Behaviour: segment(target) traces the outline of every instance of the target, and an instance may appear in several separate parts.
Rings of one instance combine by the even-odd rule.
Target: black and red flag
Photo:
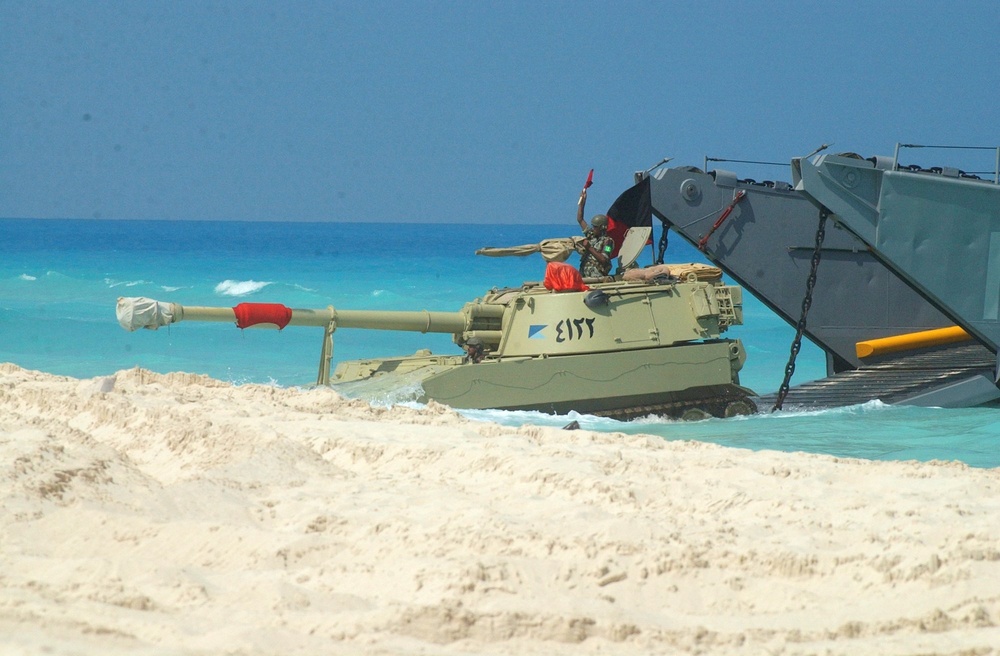
[[[616,257],[624,241],[625,235],[630,227],[652,227],[652,213],[650,193],[650,182],[648,177],[644,177],[640,182],[624,192],[617,198],[607,212],[609,220],[608,233],[614,239],[615,247],[612,257]]]

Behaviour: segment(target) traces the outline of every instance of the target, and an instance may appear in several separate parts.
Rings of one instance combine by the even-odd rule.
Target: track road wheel
[[[681,420],[686,421],[699,421],[712,418],[712,415],[702,409],[696,408],[691,408],[684,411],[681,415]]]
[[[754,403],[745,399],[738,399],[727,404],[724,411],[724,416],[727,418],[738,416],[742,416],[754,414],[757,410],[757,409]]]

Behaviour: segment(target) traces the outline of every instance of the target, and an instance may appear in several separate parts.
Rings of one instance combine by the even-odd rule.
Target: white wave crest
[[[766,417],[773,417],[777,419],[783,419],[799,417],[857,415],[889,411],[897,411],[904,406],[893,406],[876,399],[853,405],[832,407],[814,408],[807,406],[797,406],[793,405],[785,407],[782,411],[772,414],[761,413],[755,416]]]
[[[256,293],[272,283],[270,282],[263,282],[251,280],[243,281],[225,280],[216,285],[214,289],[215,293],[227,296],[244,296]]]
[[[19,277],[20,280],[29,281],[35,281],[38,279],[34,276],[32,276],[28,274],[21,274]]]
[[[132,287],[147,284],[152,284],[144,280],[128,281],[116,280],[108,278],[105,278],[104,281],[110,288],[114,288],[119,286]]]

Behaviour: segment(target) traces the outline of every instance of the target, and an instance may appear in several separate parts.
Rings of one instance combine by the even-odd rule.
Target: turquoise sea
[[[486,258],[473,254],[478,247],[517,245],[576,234],[572,220],[560,225],[382,224],[68,220],[0,220],[0,361],[59,375],[88,378],[138,366],[159,372],[180,371],[200,373],[231,382],[298,386],[313,383],[318,365],[322,330],[292,326],[282,331],[241,330],[226,324],[181,323],[156,331],[125,332],[115,320],[115,300],[120,296],[142,296],[189,305],[232,306],[244,301],[282,303],[290,307],[320,308],[453,311],[492,288],[542,279],[545,264],[539,255],[518,258]],[[600,418],[486,411],[463,411],[468,417],[512,425],[527,423],[560,426],[574,419],[590,430],[653,434],[668,439],[697,440],[744,448],[811,452],[879,460],[959,460],[976,467],[1000,467],[1000,408],[951,409],[893,407],[870,401],[863,405],[819,411],[786,410],[739,419],[680,422],[648,418],[626,423]],[[749,295],[745,299],[745,324],[729,333],[743,340],[749,355],[741,383],[765,394],[780,386],[794,331]],[[449,336],[342,329],[336,332],[334,360],[383,355],[404,355],[426,347],[437,353],[458,353]],[[819,349],[806,344],[799,355],[793,384],[824,376],[824,361]],[[697,252],[675,235],[666,254],[669,262],[703,261]],[[647,250],[639,262],[648,265],[653,257]],[[406,402],[403,396],[381,402]]]

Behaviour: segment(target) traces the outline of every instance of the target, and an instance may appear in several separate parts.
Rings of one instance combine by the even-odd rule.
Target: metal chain
[[[807,280],[806,293],[802,302],[801,314],[796,327],[796,334],[791,345],[789,361],[786,365],[784,379],[779,389],[775,404],[771,411],[772,413],[781,409],[789,390],[790,382],[795,370],[795,362],[801,347],[801,339],[806,327],[807,316],[812,302],[812,296],[821,255],[821,249],[825,234],[825,225],[828,215],[826,209],[820,211],[819,223],[815,239],[815,246],[812,258],[810,274]]]
[[[659,248],[654,264],[663,264],[664,262],[663,258],[668,245],[668,234],[669,228],[665,221],[662,224],[663,230],[661,234],[658,246]]]

